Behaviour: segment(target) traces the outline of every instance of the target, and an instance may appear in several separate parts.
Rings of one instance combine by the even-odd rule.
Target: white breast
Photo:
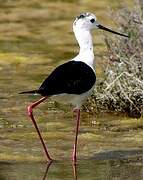
[[[71,104],[76,108],[80,108],[81,106],[85,101],[92,93],[95,86],[95,83],[92,88],[88,91],[79,95],[74,94],[70,94],[64,93],[52,96],[51,99],[57,102],[65,104]]]

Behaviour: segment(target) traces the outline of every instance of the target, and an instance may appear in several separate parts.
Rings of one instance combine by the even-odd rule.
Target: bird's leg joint
[[[28,113],[28,115],[30,118],[33,112],[33,108],[32,105],[29,105],[27,109]]]

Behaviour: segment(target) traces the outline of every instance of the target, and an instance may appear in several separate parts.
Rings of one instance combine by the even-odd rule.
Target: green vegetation
[[[129,35],[129,39],[125,38],[119,38],[113,39],[105,37],[105,41],[107,46],[108,51],[108,55],[106,59],[105,75],[103,80],[97,82],[96,89],[94,94],[88,102],[85,107],[89,111],[110,111],[123,112],[127,113],[130,117],[141,117],[143,110],[143,55],[142,57],[143,49],[143,21],[142,17],[143,13],[141,6],[141,4],[136,4],[135,8],[132,12],[125,8],[121,11],[117,13],[114,19],[117,24],[123,29],[119,30]]]

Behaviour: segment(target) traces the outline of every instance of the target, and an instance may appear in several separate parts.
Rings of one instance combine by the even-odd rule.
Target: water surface
[[[60,179],[69,180],[88,180],[86,179],[95,180],[114,180],[118,179],[122,180],[126,179],[133,180],[138,180],[142,179],[143,175],[143,165],[139,163],[134,162],[128,162],[121,160],[120,161],[110,160],[103,161],[103,160],[97,161],[99,160],[87,160],[83,161],[83,160],[75,167],[71,164],[65,161],[63,162],[54,162],[50,165],[41,163],[13,163],[8,162],[6,163],[0,163],[0,179],[5,180],[17,180],[21,179],[34,180],[44,180],[48,179],[53,180],[62,180]]]
[[[0,179],[20,180],[25,179],[42,179],[46,170],[45,158],[36,133],[31,122],[26,114],[26,106],[31,102],[38,99],[40,96],[22,96],[18,94],[21,91],[34,89],[38,87],[43,79],[49,74],[54,67],[75,56],[79,50],[72,32],[72,21],[80,12],[87,11],[95,12],[101,23],[116,28],[115,25],[108,15],[111,7],[115,11],[121,7],[125,2],[121,0],[119,1],[95,1],[90,0],[86,1],[82,0],[76,1],[72,0],[68,1],[48,1],[44,0],[38,1],[33,0],[17,1],[10,0],[1,2],[0,7],[0,83],[0,156]],[[143,119],[133,119],[111,114],[92,115],[82,111],[82,119],[79,137],[79,160],[77,169],[78,179],[127,179],[142,179],[142,157]],[[73,145],[75,120],[70,106],[62,106],[49,100],[46,104],[41,104],[35,111],[35,115],[39,126],[42,132],[51,154],[57,161],[51,164],[47,178],[52,179],[74,179],[71,160],[71,156]],[[106,52],[102,31],[93,33],[95,46],[97,79],[101,78],[104,70],[102,66],[103,62],[101,58]],[[131,0],[125,3],[130,6],[133,2]]]

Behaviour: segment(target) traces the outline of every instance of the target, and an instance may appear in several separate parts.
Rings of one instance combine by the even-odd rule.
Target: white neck
[[[94,66],[94,57],[93,46],[92,37],[90,31],[88,30],[83,29],[79,28],[80,29],[74,28],[74,30],[75,36],[78,42],[80,49],[79,54],[73,59],[76,61],[82,61],[84,62],[93,68]]]

